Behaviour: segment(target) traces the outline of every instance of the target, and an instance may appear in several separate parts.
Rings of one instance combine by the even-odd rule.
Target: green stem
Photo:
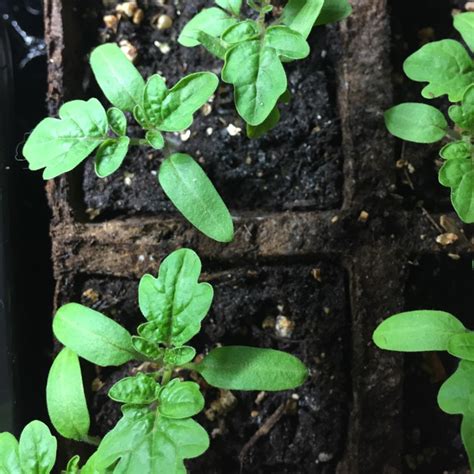
[[[163,386],[167,384],[170,380],[173,372],[173,368],[172,366],[169,366],[165,367],[162,377],[161,384]]]
[[[264,34],[266,29],[265,20],[266,15],[265,11],[265,7],[271,4],[271,0],[262,0],[260,6],[259,17],[258,15],[257,23],[259,27],[260,32],[262,35]]]
[[[446,132],[446,136],[452,140],[454,141],[458,141],[462,139],[462,136],[457,131],[450,129],[449,128]]]
[[[130,145],[133,146],[138,146],[147,145],[147,143],[146,139],[131,138],[130,141]]]
[[[95,446],[99,446],[101,440],[99,437],[87,435],[81,440],[85,443]]]

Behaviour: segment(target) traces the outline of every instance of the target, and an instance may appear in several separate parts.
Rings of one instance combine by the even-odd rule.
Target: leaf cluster
[[[233,85],[235,102],[237,111],[247,124],[247,135],[252,138],[260,136],[278,123],[280,115],[278,105],[288,100],[288,83],[283,64],[309,56],[310,50],[307,39],[314,26],[338,21],[351,14],[351,8],[347,0],[289,0],[278,19],[270,23],[266,22],[267,16],[273,9],[270,0],[247,1],[248,6],[255,11],[256,18],[243,16],[242,0],[215,0],[216,6],[204,9],[191,19],[183,29],[178,39],[181,44],[188,47],[203,46],[212,54],[224,61],[221,77],[223,81]]]
[[[445,351],[461,360],[455,372],[442,385],[438,393],[438,405],[445,413],[462,415],[461,436],[469,458],[471,469],[474,469],[474,332],[469,330],[456,318],[447,312],[430,310],[418,310],[398,314],[390,317],[379,325],[373,335],[374,343],[380,348],[388,350],[406,352],[435,351]]]
[[[466,223],[474,223],[474,62],[471,54],[474,49],[474,12],[457,14],[454,18],[454,25],[469,48],[469,53],[460,42],[450,39],[429,43],[406,59],[404,66],[405,73],[411,80],[428,83],[421,92],[424,98],[431,99],[446,95],[453,104],[449,109],[448,114],[455,127],[450,128],[444,114],[435,107],[421,103],[404,103],[387,110],[385,114],[385,122],[388,129],[393,135],[402,139],[418,143],[435,143],[447,137],[451,142],[440,150],[440,155],[444,162],[439,172],[439,181],[441,185],[451,188],[451,201],[459,217]]]

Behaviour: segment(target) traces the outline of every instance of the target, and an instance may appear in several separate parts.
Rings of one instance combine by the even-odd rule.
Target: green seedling
[[[193,114],[205,104],[216,90],[219,82],[217,76],[209,72],[198,72],[186,76],[169,89],[159,74],[152,75],[146,82],[116,44],[105,44],[96,48],[91,54],[90,63],[97,82],[113,107],[106,110],[96,98],[66,102],[59,110],[59,118],[46,118],[37,125],[24,145],[23,153],[32,171],[44,168],[43,179],[54,178],[73,169],[95,152],[95,172],[102,179],[119,170],[131,146],[146,146],[162,151],[163,158],[158,175],[158,180],[165,193],[178,209],[195,227],[208,236],[220,242],[232,241],[233,235],[233,224],[230,214],[218,193],[200,166],[191,156],[177,152],[177,144],[172,133],[189,128],[193,122]],[[143,130],[144,137],[132,138],[127,135],[128,124],[126,113],[131,114]]]
[[[273,9],[270,0],[248,0],[247,4],[255,13],[256,18],[245,18],[241,15],[243,0],[215,0],[215,6],[201,10],[184,28],[177,40],[186,47],[204,46],[211,54],[225,61],[221,76],[223,81],[234,86],[234,94],[237,111],[247,124],[247,134],[252,138],[260,136],[277,124],[280,117],[279,104],[288,102],[289,98],[287,79],[283,63],[305,58],[309,55],[310,49],[307,39],[313,27],[341,20],[351,13],[351,8],[347,0],[289,0],[278,19],[270,23],[266,22],[267,16]]]
[[[138,335],[132,335],[115,321],[96,311],[76,303],[69,303],[59,309],[53,320],[53,332],[64,347],[54,360],[47,381],[47,407],[52,424],[61,435],[66,438],[98,445],[97,450],[80,469],[81,474],[91,474],[112,472],[132,474],[155,473],[182,474],[186,472],[184,460],[202,455],[209,448],[209,437],[205,430],[192,418],[204,408],[204,398],[197,383],[179,378],[185,371],[198,373],[210,385],[221,389],[271,391],[293,389],[303,384],[309,373],[303,363],[295,357],[277,350],[240,346],[219,347],[212,350],[198,362],[193,362],[197,351],[187,343],[201,330],[201,323],[210,308],[214,291],[210,284],[198,282],[201,271],[201,263],[196,253],[188,249],[181,249],[172,253],[161,263],[158,278],[148,274],[141,278],[138,291],[139,307],[146,321],[137,328]],[[109,391],[109,397],[122,405],[122,418],[101,441],[89,435],[90,421],[79,361],[79,357],[98,366],[120,366],[131,361],[148,362],[148,372],[140,371],[115,383]],[[56,441],[43,424],[35,439],[39,445],[38,452],[47,453],[42,459],[43,467],[37,470],[11,470],[8,466],[26,465],[35,454],[34,450],[29,450],[28,457],[22,458],[22,435],[19,452],[16,441],[8,432],[0,435],[0,472],[4,467],[7,473],[29,472],[50,473],[53,466]],[[67,472],[79,472],[79,457],[74,457]]]
[[[389,318],[379,325],[373,335],[373,340],[379,348],[388,350],[406,352],[437,351],[446,351],[461,360],[457,369],[442,385],[438,394],[438,405],[446,414],[462,414],[461,435],[469,460],[471,468],[474,472],[474,332],[467,330],[461,322],[451,314],[442,311],[426,310],[417,310],[398,314]]]
[[[447,138],[450,142],[440,150],[440,155],[444,162],[439,172],[439,181],[441,185],[451,188],[451,201],[461,220],[467,223],[474,223],[474,64],[472,56],[461,43],[451,39],[447,39],[426,44],[404,62],[404,71],[409,78],[415,81],[428,83],[421,93],[424,98],[431,99],[447,95],[450,102],[455,103],[449,109],[448,114],[455,127],[450,127],[443,113],[433,106],[421,103],[402,103],[385,112],[385,122],[388,129],[393,135],[404,140],[419,143],[435,143]],[[472,52],[474,48],[474,12],[457,14],[454,18],[454,25]]]

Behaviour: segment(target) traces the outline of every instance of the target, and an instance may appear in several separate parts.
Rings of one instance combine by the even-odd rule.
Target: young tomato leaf
[[[116,107],[124,111],[133,111],[134,107],[141,104],[145,84],[143,79],[139,72],[116,44],[112,43],[108,43],[100,46],[94,49],[90,57],[90,62],[95,78],[108,100]]]
[[[452,120],[459,126],[464,129],[473,132],[474,130],[474,85],[472,85],[464,93],[461,105],[454,105],[449,108],[449,115]]]
[[[291,60],[302,59],[308,56],[310,52],[309,44],[301,34],[285,26],[272,26],[267,29],[265,38],[266,44],[270,47],[274,48],[278,53],[281,56],[285,59]]]
[[[21,434],[19,444],[19,455],[22,468],[22,473],[29,474],[49,474],[53,468],[56,458],[57,442],[55,437],[51,435],[49,428],[43,423],[39,421],[32,421],[24,428]]]
[[[241,8],[242,4],[242,0],[215,0],[215,3],[222,8],[232,14],[236,16],[238,16],[240,13]]]
[[[158,399],[160,386],[151,375],[139,373],[136,376],[124,378],[113,385],[109,391],[108,395],[113,400],[119,402],[136,405],[147,405]]]
[[[4,433],[0,433],[0,472],[7,474],[19,474],[22,472],[20,463],[18,442],[15,437],[11,434],[7,432],[2,432]]]
[[[454,16],[454,26],[459,32],[471,51],[474,51],[474,12],[466,12]]]
[[[65,474],[78,474],[80,471],[79,465],[80,459],[79,455],[74,455],[68,462],[66,468]]]
[[[67,348],[63,348],[61,352],[57,355],[50,369],[47,382],[46,393],[48,413],[52,423],[56,429],[63,437],[80,441],[86,437],[89,431],[90,423],[90,419],[85,396],[80,365],[78,357],[73,351]]]
[[[393,107],[386,111],[384,115],[386,127],[392,135],[405,140],[420,143],[433,143],[442,139],[445,135],[448,128],[448,124],[442,113],[434,107],[420,103],[404,103]]]
[[[352,8],[348,1],[349,0],[324,0],[324,3],[320,13],[316,21],[315,26],[325,25],[330,23],[334,23],[342,20],[349,16],[352,12]]]
[[[180,249],[172,253],[164,259],[160,266],[158,279],[148,274],[141,278],[139,286],[139,307],[145,318],[151,322],[139,327],[139,333],[148,340],[169,345],[181,346],[199,332],[201,322],[209,310],[213,296],[213,288],[207,283],[198,283],[201,267],[201,263],[196,253],[188,249]]]
[[[453,188],[451,194],[451,200],[457,213],[463,222],[470,224],[474,223],[474,164],[471,159],[470,166],[465,164],[462,170],[464,173],[457,187]]]
[[[129,332],[113,320],[96,311],[76,303],[70,303],[59,308],[53,320],[53,331],[58,340],[64,345],[72,350],[81,357],[100,366],[119,366],[137,357],[137,355],[133,348]]]
[[[230,242],[233,237],[233,223],[229,212],[224,203],[211,182],[202,169],[189,155],[177,153],[170,156],[161,164],[158,179],[165,193],[185,218],[199,230],[209,237],[220,242]]]
[[[267,118],[260,125],[254,126],[247,124],[246,128],[247,136],[252,139],[256,139],[259,138],[275,127],[279,123],[280,117],[280,113],[277,104]]]
[[[127,121],[124,113],[119,109],[114,107],[107,109],[107,117],[109,126],[114,133],[120,136],[125,135],[127,130]]]
[[[188,418],[197,414],[204,408],[204,399],[199,389],[199,385],[193,382],[182,382],[178,379],[172,379],[167,385],[162,388],[160,393],[158,409],[160,413],[168,418],[179,419]]]
[[[183,464],[184,459],[197,457],[207,450],[209,446],[209,439],[205,430],[197,423],[191,419],[185,419],[179,420],[166,418],[157,411],[152,411],[147,408],[139,408],[131,406],[123,408],[124,414],[117,424],[103,439],[91,462],[96,472],[102,472],[109,467],[117,463],[114,468],[114,472],[125,472],[129,474],[157,473],[176,474],[181,474],[185,472]]]
[[[164,137],[161,132],[160,132],[156,130],[151,130],[146,132],[146,140],[150,146],[151,146],[155,149],[161,149],[165,146],[165,141]]]
[[[469,411],[468,413],[464,414],[461,425],[461,436],[466,452],[468,456],[471,472],[474,471],[474,411]]]
[[[215,387],[232,390],[245,390],[276,391],[296,388],[304,383],[308,375],[308,371],[304,364],[297,358],[287,353],[271,349],[264,349],[241,346],[228,346],[214,349],[203,359],[201,363],[195,365],[194,369],[202,375],[206,382]]]
[[[182,347],[177,347],[166,349],[164,357],[164,363],[177,366],[183,365],[189,362],[194,358],[196,354],[196,350],[192,347],[188,346],[180,346]]]
[[[306,39],[309,35],[313,27],[323,8],[324,0],[289,0],[284,9],[283,10],[281,18],[283,24],[298,32]]]
[[[122,136],[116,139],[106,139],[99,147],[95,159],[95,171],[98,177],[103,178],[112,174],[120,168],[127,154],[129,146],[130,140],[127,136]]]
[[[223,60],[225,59],[225,55],[227,51],[227,44],[220,39],[210,35],[204,31],[199,31],[197,37],[202,46],[210,52],[214,56],[218,58]]]
[[[447,350],[449,340],[453,335],[465,332],[466,330],[462,323],[456,318],[450,314],[442,311],[428,310],[417,310],[397,314],[388,318],[378,326],[373,335],[373,341],[379,348],[384,349],[407,352],[430,351]]]
[[[204,31],[208,34],[214,37],[218,37],[231,26],[237,23],[237,19],[232,17],[228,13],[217,7],[211,7],[213,8],[204,9],[200,12],[187,23],[181,32],[178,38],[178,42],[182,45],[188,47],[193,47],[200,44],[198,37],[199,31]]]
[[[474,362],[474,332],[466,332],[464,333],[456,334],[452,336],[449,340],[448,345],[448,352],[452,355],[464,360],[466,360]]]
[[[222,36],[222,40],[230,44],[234,44],[250,39],[254,38],[259,35],[259,30],[258,26],[256,22],[252,20],[245,20],[233,25],[224,32]]]
[[[158,361],[162,359],[165,353],[165,349],[160,347],[155,343],[148,340],[144,338],[136,336],[132,336],[132,344],[135,350],[140,353],[144,355],[145,357],[154,361]]]
[[[425,45],[406,59],[404,66],[405,74],[414,81],[430,83],[422,90],[423,97],[431,99],[448,94],[450,102],[456,102],[460,101],[466,88],[474,82],[474,66],[473,61],[469,54],[459,42],[449,39],[429,43]]]
[[[464,414],[468,412],[471,395],[474,394],[474,362],[461,360],[457,369],[443,384],[440,389],[438,395],[438,403],[440,407],[445,413],[452,414]]]
[[[149,77],[144,90],[143,101],[143,111],[144,117],[138,117],[139,124],[143,121],[153,123],[158,123],[161,119],[161,109],[162,103],[168,93],[168,89],[164,80],[158,73]],[[140,115],[140,109],[137,109],[138,115]]]
[[[87,101],[75,100],[64,104],[59,111],[59,119],[49,117],[41,121],[34,129],[23,147],[23,152],[31,170],[45,169],[43,173],[44,180],[56,177],[73,169],[89,156],[107,137],[108,125],[106,111],[96,99],[91,99]]]

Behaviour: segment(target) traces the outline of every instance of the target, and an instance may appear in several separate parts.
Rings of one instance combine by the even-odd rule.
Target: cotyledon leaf
[[[26,425],[21,434],[19,442],[19,456],[23,474],[49,474],[52,470],[56,460],[57,442],[55,437],[51,435],[49,428],[42,422],[35,420]]]

